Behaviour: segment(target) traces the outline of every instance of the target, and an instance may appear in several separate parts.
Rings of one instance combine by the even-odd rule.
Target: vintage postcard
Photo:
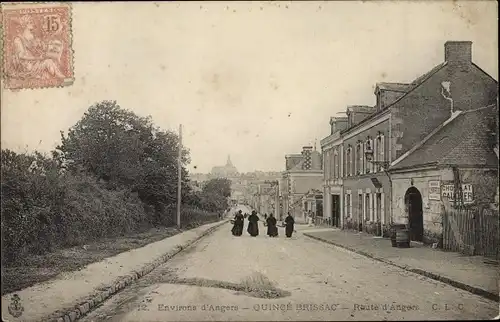
[[[425,1],[322,1],[16,2],[1,4],[0,53],[1,154],[2,316],[3,321],[312,321],[499,320],[500,219],[499,215],[498,6],[497,1]]]

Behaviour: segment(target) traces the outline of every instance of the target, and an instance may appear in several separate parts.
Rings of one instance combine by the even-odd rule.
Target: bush
[[[61,133],[61,145],[48,157],[36,152],[32,154],[18,154],[7,149],[1,152],[2,226],[2,264],[7,266],[30,254],[42,254],[55,248],[78,245],[106,237],[112,237],[137,232],[159,225],[168,226],[176,225],[175,214],[177,195],[177,153],[180,141],[176,133],[156,128],[149,117],[143,118],[121,108],[116,102],[105,101],[91,106],[79,122],[69,129],[68,134]],[[185,166],[189,161],[189,150],[182,149],[182,178],[181,195],[188,207],[183,209],[183,224],[189,227],[217,219],[217,214],[227,207],[227,198],[230,194],[230,181],[223,179],[212,180],[201,192],[196,194],[191,191]]]
[[[194,208],[187,208],[181,210],[181,228],[193,228],[209,222],[216,222],[219,218],[218,213],[210,212],[205,210]]]
[[[93,178],[86,175],[74,175],[70,173],[62,173],[55,168],[36,168],[25,164],[41,163],[50,164],[49,160],[40,155],[32,156],[18,155],[8,151],[2,151],[2,176],[1,180],[2,196],[1,206],[2,214],[2,264],[6,265],[28,254],[42,254],[57,247],[78,245],[99,238],[129,233],[149,225],[147,211],[138,197],[123,190],[108,191]]]
[[[33,155],[17,154],[8,150],[2,150],[2,171],[1,182],[2,196],[1,205],[2,215],[1,219],[2,235],[2,265],[11,266],[20,259],[31,254],[42,254],[58,248],[80,245],[106,237],[113,237],[143,231],[157,225],[172,226],[176,224],[176,203],[167,204],[160,212],[155,207],[143,202],[138,194],[124,188],[116,187],[110,190],[108,184],[86,173],[75,173],[62,171],[57,162],[38,153]],[[202,194],[200,207],[182,205],[182,228],[191,228],[218,219],[219,208],[223,206],[223,197],[213,194]],[[193,197],[188,200],[199,200]]]

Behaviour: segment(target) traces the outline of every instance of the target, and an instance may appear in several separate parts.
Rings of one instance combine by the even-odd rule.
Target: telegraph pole
[[[178,158],[178,186],[177,207],[177,226],[180,230],[181,226],[181,215],[180,217],[181,209],[181,186],[182,180],[181,182],[182,177],[181,175],[182,165],[182,124],[180,124],[179,127],[179,137]]]

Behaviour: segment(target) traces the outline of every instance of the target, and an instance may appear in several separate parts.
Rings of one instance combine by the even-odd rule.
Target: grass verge
[[[192,226],[181,230],[172,227],[166,228],[154,228],[144,232],[123,236],[111,238],[107,238],[81,246],[60,249],[41,255],[32,255],[19,260],[15,265],[7,267],[2,267],[2,296],[49,280],[64,272],[69,272],[79,270],[92,263],[98,262],[123,252],[142,247],[146,245],[175,235],[189,229],[196,228]]]

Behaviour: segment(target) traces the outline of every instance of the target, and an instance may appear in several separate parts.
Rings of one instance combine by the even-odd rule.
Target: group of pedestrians
[[[249,236],[255,237],[259,235],[258,223],[260,220],[255,210],[247,217],[247,214],[243,215],[242,211],[240,209],[235,215],[234,220],[234,224],[232,230],[232,234],[235,236],[240,236],[243,234],[244,224],[244,219],[247,218],[248,219],[248,223],[247,232],[251,235]],[[271,237],[278,237],[277,219],[271,213],[268,217],[267,215],[265,219],[267,226],[267,235]],[[289,212],[285,220],[285,234],[287,238],[291,237],[294,231],[294,227],[295,221]]]

